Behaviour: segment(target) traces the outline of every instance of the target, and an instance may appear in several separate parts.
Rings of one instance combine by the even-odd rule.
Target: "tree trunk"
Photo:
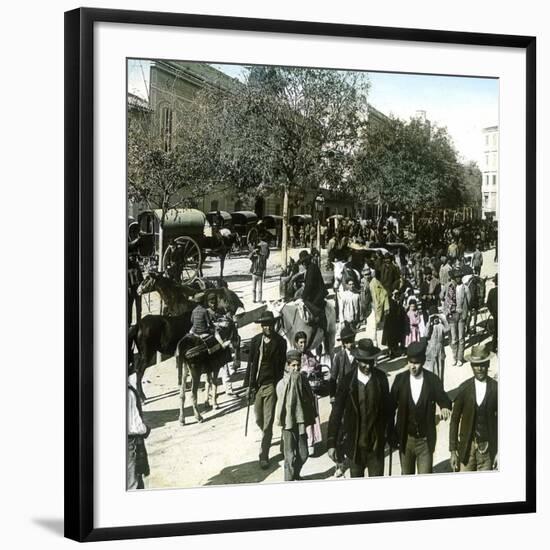
[[[283,203],[283,210],[282,215],[283,219],[282,228],[282,237],[281,256],[281,260],[282,268],[286,270],[287,264],[287,257],[288,253],[287,249],[288,233],[288,212],[289,190],[286,184],[283,189],[284,190]]]

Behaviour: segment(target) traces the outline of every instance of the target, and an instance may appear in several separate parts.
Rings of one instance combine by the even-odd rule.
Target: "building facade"
[[[499,210],[498,194],[499,180],[499,130],[498,126],[487,127],[482,129],[483,149],[483,155],[481,164],[482,168],[482,212],[484,218],[491,217],[498,220]]]
[[[128,93],[128,103],[129,123],[146,120],[153,125],[163,140],[165,150],[169,150],[174,144],[173,137],[178,126],[178,112],[183,104],[191,103],[198,91],[204,88],[211,87],[229,90],[242,84],[238,81],[208,64],[174,61],[153,61],[150,67],[148,101],[144,101],[132,94]],[[242,210],[254,211],[260,218],[266,215],[282,215],[283,205],[283,196],[279,189],[266,184],[264,188],[253,194],[241,195],[232,187],[225,185],[199,198],[193,206],[205,212],[216,210],[232,212]],[[349,194],[321,189],[313,189],[289,195],[289,215],[308,214],[315,216],[315,198],[321,192],[325,199],[323,219],[338,213],[349,218],[359,215],[368,217],[373,208],[366,204],[359,204]],[[382,113],[368,104],[368,116],[381,120],[388,118]],[[135,217],[140,209],[140,205],[129,203],[129,214]]]

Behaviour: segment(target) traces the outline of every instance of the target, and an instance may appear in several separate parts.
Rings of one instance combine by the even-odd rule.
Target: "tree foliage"
[[[387,120],[369,119],[362,147],[355,157],[355,164],[352,181],[354,189],[363,200],[388,204],[396,208],[407,210],[436,207],[455,207],[464,205],[465,191],[464,184],[465,170],[458,160],[458,155],[446,130],[419,119],[411,119],[408,123],[390,116]]]
[[[203,103],[217,106],[215,138],[219,144],[217,164],[219,177],[234,183],[238,190],[262,189],[273,191],[280,185],[291,189],[317,188],[321,185],[335,187],[341,186],[343,177],[350,169],[350,150],[357,147],[364,118],[368,82],[364,74],[347,72],[300,68],[270,67],[254,67],[249,69],[244,85],[233,91],[207,90],[202,96]]]

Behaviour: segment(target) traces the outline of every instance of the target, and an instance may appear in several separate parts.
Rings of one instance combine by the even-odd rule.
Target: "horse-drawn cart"
[[[165,263],[175,266],[176,278],[187,284],[191,282],[197,277],[202,275],[202,266],[206,256],[218,256],[222,261],[222,277],[223,275],[223,262],[229,245],[221,235],[213,235],[212,226],[204,212],[194,209],[172,209],[165,212],[164,222],[161,228],[162,210],[158,209],[141,212],[138,218],[140,230],[140,251],[143,256],[156,257],[158,262],[162,257],[163,268],[167,267]]]
[[[247,247],[250,249],[257,244],[259,237],[259,233],[257,225],[258,217],[253,211],[238,211],[231,213],[233,231],[236,236],[236,243],[240,249]]]
[[[283,220],[282,216],[276,215],[265,215],[257,224],[258,228],[261,232],[263,231],[267,238],[271,242],[268,244],[273,244],[278,247],[279,247],[282,240],[282,228]]]

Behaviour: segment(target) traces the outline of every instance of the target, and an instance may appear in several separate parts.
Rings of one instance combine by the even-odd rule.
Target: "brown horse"
[[[176,361],[178,372],[178,382],[180,386],[180,410],[179,421],[181,425],[185,425],[185,412],[184,414],[187,375],[191,374],[191,385],[192,405],[195,418],[198,422],[202,422],[203,418],[198,409],[197,394],[201,375],[206,373],[206,397],[205,404],[207,408],[217,409],[217,383],[219,371],[223,366],[231,360],[231,350],[222,348],[210,354],[205,350],[192,359],[186,358],[186,352],[200,344],[201,338],[193,335],[188,335],[178,342],[176,353]],[[217,323],[218,331],[222,339],[233,341],[238,330],[230,318],[225,318]],[[237,360],[237,353],[235,353],[234,368]]]

